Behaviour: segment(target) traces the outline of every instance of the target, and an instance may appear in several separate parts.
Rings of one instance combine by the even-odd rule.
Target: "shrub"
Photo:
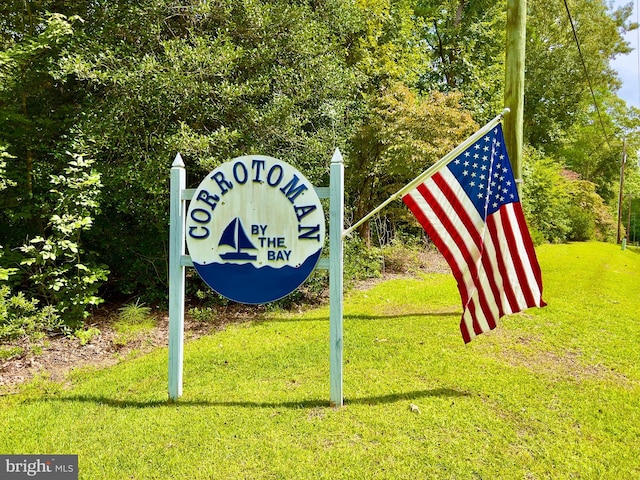
[[[48,331],[56,329],[61,326],[60,320],[53,307],[49,307],[39,308],[37,299],[27,299],[22,291],[12,295],[8,286],[4,285],[0,287],[0,340],[13,339],[31,335],[39,331]]]
[[[367,247],[364,241],[358,236],[353,236],[346,239],[344,243],[344,283],[348,285],[355,281],[370,278],[376,278],[381,276],[383,257],[381,249],[377,247]]]
[[[86,329],[79,329],[74,332],[74,336],[78,338],[83,346],[91,342],[93,338],[100,336],[101,333],[99,329],[95,327],[91,327]]]
[[[567,182],[567,190],[570,204],[568,210],[568,218],[571,229],[568,235],[568,239],[578,241],[595,240],[607,240],[615,237],[616,234],[613,216],[605,204],[603,200],[596,192],[596,185],[590,182],[582,180],[575,180]]]
[[[406,243],[397,238],[389,244],[382,247],[382,252],[384,260],[384,268],[385,272],[406,274],[415,272],[424,266],[422,260],[421,256],[424,246]]]
[[[85,252],[81,247],[80,237],[82,232],[91,228],[94,214],[98,211],[97,198],[101,188],[100,175],[91,168],[93,161],[84,158],[78,154],[68,154],[73,157],[62,175],[52,175],[50,180],[53,187],[50,191],[55,201],[48,225],[49,229],[47,237],[36,236],[20,249],[27,257],[21,262],[29,278],[48,305],[53,305],[68,326],[76,329],[88,315],[87,307],[100,304],[103,300],[96,295],[101,283],[107,279],[108,271],[105,266],[97,265],[86,262]]]
[[[561,175],[562,167],[552,159],[542,156],[536,152],[528,152],[523,168],[524,180],[522,191],[522,205],[530,228],[538,232],[548,242],[562,242],[566,240],[571,230],[568,214],[569,200],[566,188],[566,181]]]

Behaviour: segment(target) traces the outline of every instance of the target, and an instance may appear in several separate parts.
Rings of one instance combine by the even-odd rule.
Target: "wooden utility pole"
[[[620,175],[619,197],[618,200],[618,218],[617,239],[617,243],[621,243],[622,239],[621,231],[622,229],[622,206],[624,186],[624,180],[626,160],[627,160],[626,147],[627,142],[625,137],[623,144],[623,148],[621,164]]]
[[[519,193],[521,193],[523,145],[523,126],[525,67],[526,19],[526,0],[507,0],[506,49],[505,78],[505,90],[504,94],[505,106],[510,109],[510,114],[504,118],[504,131],[507,150],[510,158]]]

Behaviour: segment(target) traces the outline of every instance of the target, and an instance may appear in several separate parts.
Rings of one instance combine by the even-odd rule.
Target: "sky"
[[[624,56],[620,56],[612,62],[612,66],[618,73],[619,77],[623,83],[622,87],[618,92],[618,96],[626,101],[628,105],[640,108],[640,78],[639,80],[640,59],[638,46],[639,42],[640,30],[635,30],[627,34],[625,38],[630,44],[633,50],[630,54]],[[614,7],[618,7],[630,3],[634,3],[634,10],[630,20],[638,22],[638,6],[639,0],[613,0]]]

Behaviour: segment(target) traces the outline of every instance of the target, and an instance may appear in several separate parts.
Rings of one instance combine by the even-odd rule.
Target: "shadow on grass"
[[[349,320],[385,320],[401,318],[407,318],[444,317],[460,316],[462,312],[461,310],[453,310],[455,311],[410,313],[402,314],[380,314],[376,315],[366,314],[344,314],[342,319]],[[306,322],[329,321],[329,314],[323,316],[299,318],[295,317],[269,317],[259,320],[259,322],[280,322],[284,323],[289,322]]]
[[[83,402],[119,408],[155,408],[160,407],[175,408],[196,406],[263,408],[282,408],[299,409],[325,407],[330,407],[328,400],[313,399],[300,401],[270,402],[238,401],[233,400],[225,401],[195,400],[161,401],[162,400],[142,401],[110,398],[105,396],[93,395],[77,395],[73,396],[55,397],[46,399],[50,401],[65,402]],[[461,397],[470,396],[469,393],[447,388],[440,388],[436,389],[423,390],[368,397],[354,398],[346,398],[344,402],[345,406],[354,405],[377,405],[393,403],[400,401],[414,401],[422,398],[435,397]]]

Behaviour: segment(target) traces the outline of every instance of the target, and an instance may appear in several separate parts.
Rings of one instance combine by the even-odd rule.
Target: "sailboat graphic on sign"
[[[222,233],[218,246],[225,245],[233,248],[236,250],[219,255],[223,260],[256,260],[258,255],[252,255],[243,251],[244,250],[256,250],[256,248],[246,234],[239,218],[235,217],[227,226]]]

